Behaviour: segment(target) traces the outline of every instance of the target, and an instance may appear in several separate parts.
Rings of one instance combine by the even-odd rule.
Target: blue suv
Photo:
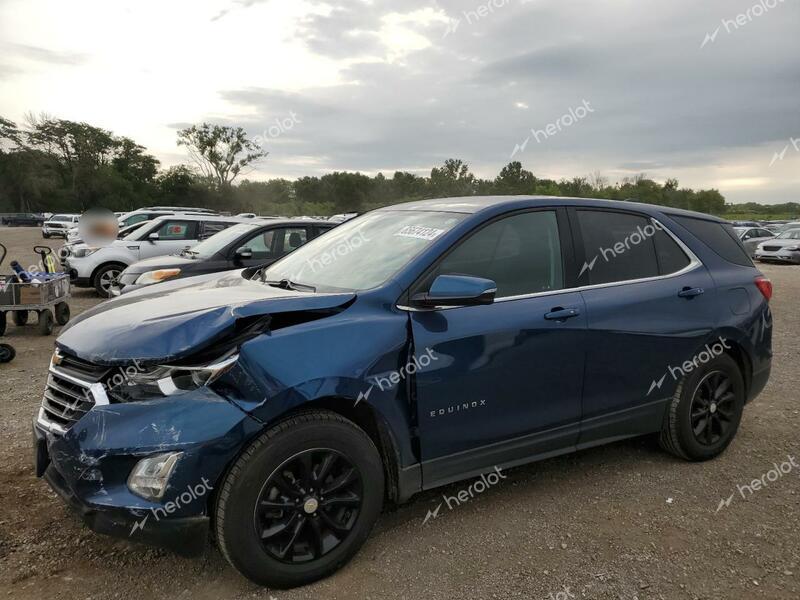
[[[419,491],[494,472],[521,464],[635,436],[655,434],[666,450],[686,460],[701,461],[718,456],[733,441],[746,404],[763,390],[771,369],[771,283],[756,269],[731,227],[717,218],[676,209],[624,202],[548,197],[469,197],[413,202],[369,212],[312,241],[272,265],[161,283],[103,303],[70,322],[57,340],[42,404],[33,424],[37,472],[99,532],[164,546],[189,556],[200,552],[211,534],[228,561],[250,580],[277,588],[301,585],[333,573],[363,545],[385,502],[403,502]]]

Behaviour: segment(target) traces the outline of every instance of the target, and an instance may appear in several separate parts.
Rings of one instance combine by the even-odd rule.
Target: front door
[[[426,291],[438,274],[470,275],[494,280],[497,285],[496,301],[490,305],[411,312],[416,368],[416,392],[423,467],[423,485],[427,488],[499,466],[572,449],[577,441],[585,350],[586,318],[581,293],[565,291],[565,268],[561,248],[571,242],[563,236],[565,215],[553,210],[537,210],[500,218],[471,234],[433,267],[411,293]]]

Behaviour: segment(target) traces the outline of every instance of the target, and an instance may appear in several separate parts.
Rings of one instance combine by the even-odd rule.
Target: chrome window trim
[[[611,282],[600,284],[596,284],[528,294],[496,298],[493,303],[503,302],[558,295],[569,293],[644,283],[653,281],[670,279],[684,275],[704,265],[692,250],[666,226],[657,219],[650,217],[651,221],[657,223],[678,245],[690,260],[687,266],[673,273],[637,279]],[[395,308],[409,312],[428,312],[434,310],[444,310],[456,308],[463,308],[463,306],[452,306],[428,308],[418,308],[398,304]]]

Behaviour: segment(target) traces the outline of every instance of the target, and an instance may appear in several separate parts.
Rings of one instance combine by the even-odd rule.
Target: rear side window
[[[660,274],[659,263],[653,238],[658,231],[651,221],[643,217],[631,214],[602,211],[580,210],[576,212],[584,246],[585,262],[580,271],[581,283],[590,285],[633,280],[657,276]]]
[[[732,263],[743,266],[754,266],[746,250],[730,224],[682,216],[670,216],[683,226],[725,260]]]
[[[216,221],[214,222],[203,222],[202,227],[203,230],[200,236],[200,239],[206,239],[219,232],[231,226],[233,223],[221,222]]]
[[[689,265],[691,260],[670,235],[662,230],[658,230],[653,237],[659,266],[660,274],[664,275],[674,273],[683,269]]]

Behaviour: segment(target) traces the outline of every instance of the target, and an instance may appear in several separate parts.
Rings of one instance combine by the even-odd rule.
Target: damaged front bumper
[[[185,556],[195,556],[201,553],[207,541],[213,495],[228,465],[240,448],[261,429],[260,423],[209,389],[204,388],[175,398],[166,398],[153,401],[95,406],[63,434],[51,432],[38,416],[32,425],[37,476],[44,478],[55,492],[96,532],[166,548]],[[128,486],[129,475],[139,460],[166,452],[180,452],[180,458],[171,474],[163,497],[156,501],[134,494]]]

